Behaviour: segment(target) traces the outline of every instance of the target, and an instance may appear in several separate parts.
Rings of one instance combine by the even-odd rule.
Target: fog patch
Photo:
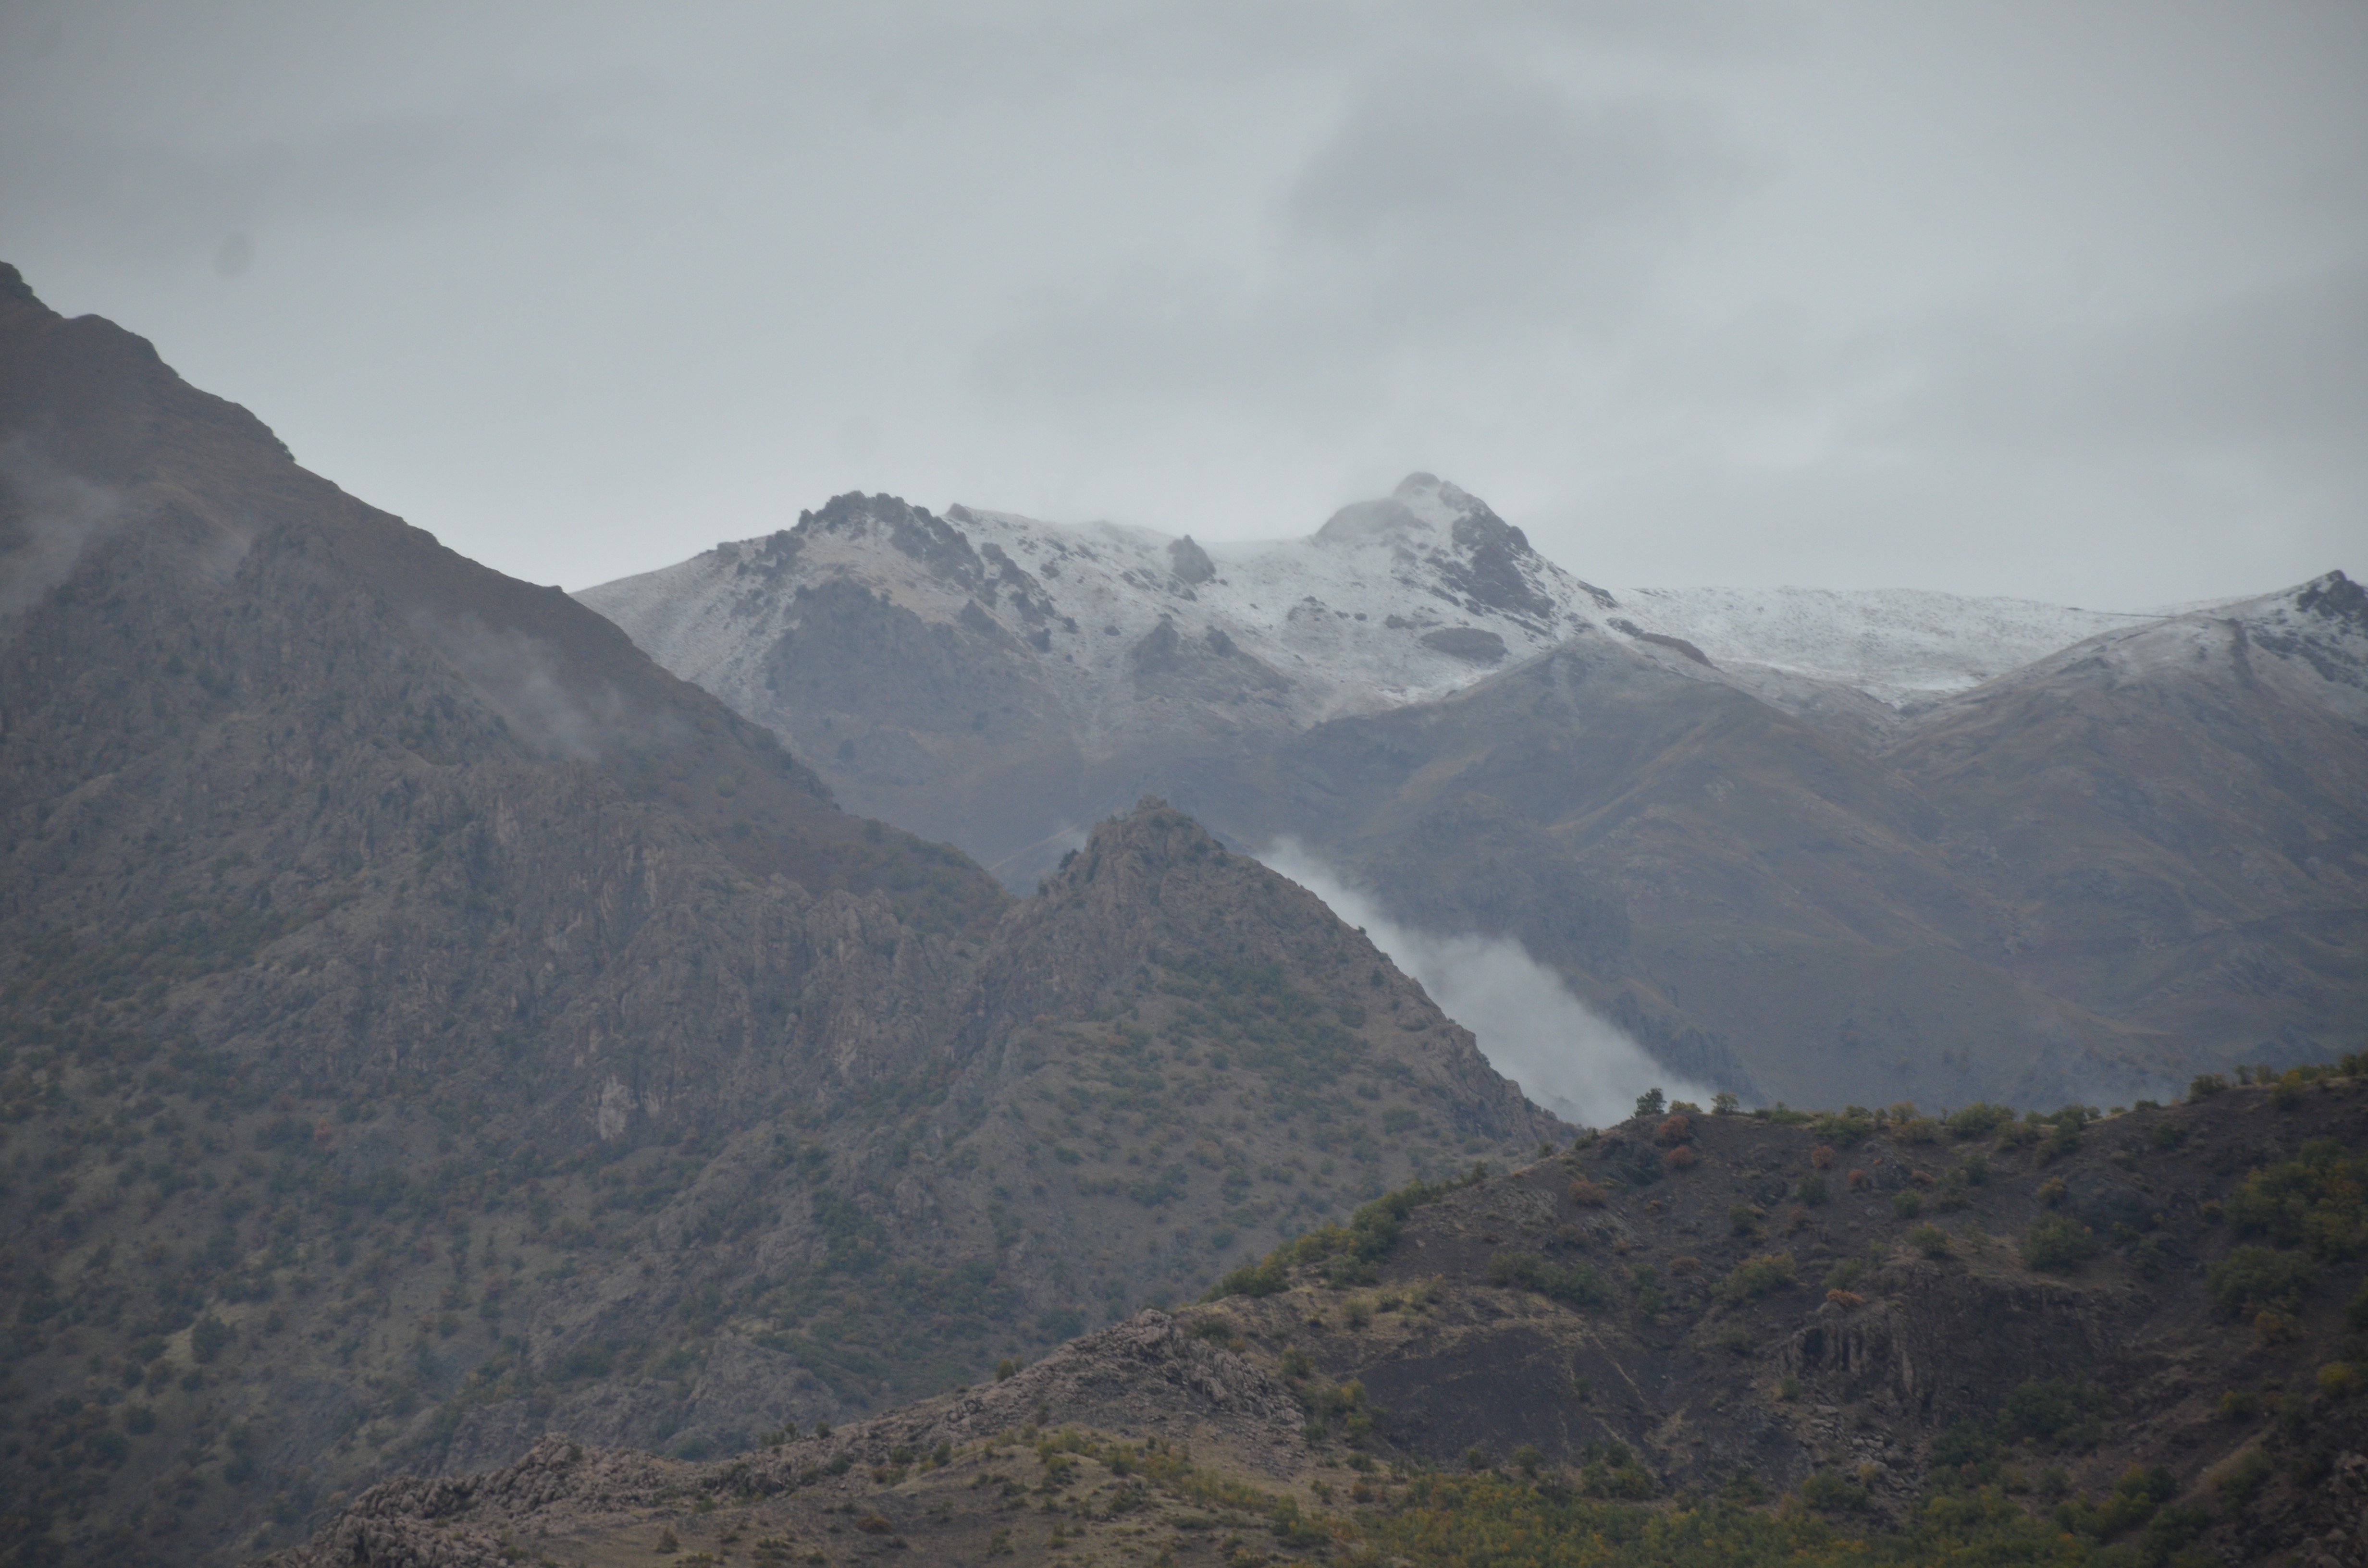
[[[68,576],[88,545],[120,527],[127,511],[121,493],[66,472],[38,452],[20,433],[0,443],[0,642],[12,637],[22,616]]]
[[[1042,892],[1046,880],[1090,841],[1090,825],[1074,821],[1059,826],[1038,840],[1019,848],[985,867],[988,872],[1014,892],[1026,893],[1030,878],[1035,878],[1036,891]]]
[[[413,629],[449,660],[520,740],[550,753],[575,760],[591,760],[634,737],[634,717],[623,697],[604,681],[590,693],[572,688],[563,677],[554,651],[541,640],[518,631],[490,628],[472,616],[455,620],[425,613],[413,618]]]
[[[1285,839],[1258,857],[1268,867],[1315,894],[1342,920],[1358,927],[1400,969],[1417,980],[1447,1014],[1472,1031],[1491,1065],[1519,1085],[1533,1102],[1577,1124],[1601,1127],[1633,1116],[1638,1096],[1657,1085],[1671,1097],[1708,1105],[1712,1090],[1673,1076],[1625,1032],[1591,1011],[1553,970],[1538,962],[1514,938],[1441,935],[1414,930],[1384,915],[1370,894],[1351,887],[1297,844]]]

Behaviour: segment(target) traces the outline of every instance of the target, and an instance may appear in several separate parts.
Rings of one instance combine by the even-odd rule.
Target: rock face
[[[1736,1534],[1736,1560],[1769,1560],[1774,1522],[1824,1511],[1803,1560],[1957,1560],[1984,1531],[1991,1560],[2101,1561],[2104,1542],[2190,1561],[2353,1560],[2368,1487],[2368,1404],[2357,1393],[2362,1337],[2356,1184],[2368,1135],[2368,1090],[2357,1077],[2248,1088],[2087,1122],[2003,1123],[1986,1107],[1942,1126],[1908,1108],[1819,1120],[1656,1114],[1507,1176],[1410,1195],[1394,1232],[1315,1239],[1224,1299],[1173,1316],[1149,1312],[1071,1344],[1014,1376],[825,1434],[796,1434],[730,1465],[681,1466],[545,1443],[511,1469],[465,1480],[388,1482],[276,1566],[483,1562],[505,1540],[560,1560],[609,1561],[660,1547],[837,1559],[862,1548],[845,1525],[936,1562],[1135,1551],[1215,1565],[1255,1551],[1243,1538],[1429,1565],[1475,1561],[1469,1541],[1513,1540],[1511,1521],[1545,1513],[1558,1544],[1603,1555],[1648,1519],[1674,1539]],[[1468,1522],[1495,1531],[1457,1539],[1457,1477],[1476,1471]],[[1861,1554],[1850,1537],[1917,1530]]]
[[[1553,565],[1476,496],[1419,473],[1387,498],[1349,506],[1305,540],[1209,549],[1108,526],[1072,529],[957,506],[941,519],[888,496],[842,496],[790,530],[584,594],[665,664],[781,733],[865,809],[963,845],[1010,884],[1031,886],[1102,801],[1154,787],[1231,842],[1261,851],[1288,840],[1419,931],[1513,938],[1681,1076],[1772,1099],[2129,1097],[2239,1059],[2301,1060],[2342,1048],[2368,994],[2362,878],[2368,875],[2368,645],[2358,587],[2338,573],[2287,593],[2164,619],[1924,594],[1602,590]]]
[[[846,812],[768,732],[650,663],[614,626],[560,593],[492,574],[302,470],[251,415],[184,385],[142,340],[102,320],[58,318],[9,270],[0,273],[0,1108],[7,1122],[0,1244],[10,1399],[42,1437],[0,1450],[1,1550],[105,1562],[224,1561],[395,1465],[497,1465],[551,1429],[585,1440],[726,1453],[783,1421],[859,1416],[1201,1286],[1216,1271],[1394,1183],[1558,1134],[1412,983],[1314,901],[1155,801],[1104,826],[1042,900],[1015,901],[959,851]],[[938,570],[1019,592],[1008,568],[918,514],[887,519],[894,548]]]

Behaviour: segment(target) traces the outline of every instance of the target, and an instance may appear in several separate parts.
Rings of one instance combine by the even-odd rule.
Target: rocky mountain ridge
[[[1153,801],[1106,824],[1039,900],[1014,900],[958,850],[849,813],[763,729],[658,668],[608,622],[555,590],[502,578],[302,469],[252,415],[184,384],[142,340],[99,318],[62,319],[0,269],[0,1561],[206,1563],[305,1534],[312,1516],[393,1467],[503,1463],[552,1424],[599,1442],[730,1452],[781,1420],[842,1419],[939,1389],[1202,1283],[1216,1270],[1396,1183],[1559,1134],[1413,983],[1315,901]]]
[[[1546,559],[1484,502],[1454,484],[1417,472],[1385,498],[1349,505],[1304,540],[1210,545],[1110,523],[1067,526],[957,505],[940,517],[889,495],[842,494],[772,536],[724,544],[675,566],[578,592],[657,659],[819,756],[843,789],[898,820],[936,804],[926,791],[953,768],[972,776],[962,804],[992,813],[977,777],[1031,739],[1055,741],[1090,787],[1118,756],[1142,768],[1180,724],[1197,744],[1251,744],[1336,719],[1438,700],[1574,637],[1593,634],[1655,658],[1672,654],[1782,707],[1879,724],[2088,637],[2155,618],[1933,593],[1601,589]],[[1013,846],[980,835],[1027,833],[980,823],[969,835],[1015,885],[1025,885],[1101,807],[1066,795],[1028,802],[1043,832]],[[868,728],[830,672],[873,643],[898,664],[931,646],[922,670],[904,668],[887,716]]]

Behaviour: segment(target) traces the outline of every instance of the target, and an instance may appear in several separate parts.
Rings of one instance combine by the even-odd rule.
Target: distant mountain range
[[[961,846],[1012,887],[1031,886],[1118,804],[1153,790],[1254,852],[1285,844],[1326,863],[1414,927],[1513,939],[1682,1077],[1795,1102],[2130,1097],[2232,1062],[2309,1060],[2357,1045],[2368,987],[2368,596],[2339,572],[2284,593],[2149,616],[1911,592],[1605,589],[1556,566],[1473,494],[1420,473],[1383,499],[1349,506],[1305,540],[1222,547],[1104,524],[1070,528],[955,506],[940,516],[888,495],[842,495],[787,529],[580,594],[662,664],[778,733],[854,807]]]

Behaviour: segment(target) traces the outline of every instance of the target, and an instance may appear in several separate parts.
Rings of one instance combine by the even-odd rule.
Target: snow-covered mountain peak
[[[1228,728],[1298,728],[1339,715],[1441,697],[1575,635],[1606,629],[1598,613],[1615,600],[1547,561],[1479,498],[1430,474],[1413,474],[1388,498],[1348,507],[1315,535],[1280,541],[1210,544],[1108,522],[1065,525],[955,504],[939,516],[889,495],[842,494],[774,535],[723,544],[678,566],[588,589],[582,596],[671,669],[754,712],[782,679],[774,651],[813,614],[837,614],[837,596],[854,588],[928,626],[955,626],[1040,663],[1042,682],[1091,734],[1109,741],[1142,726],[1174,725],[1184,709],[1221,715]]]
[[[776,534],[725,544],[671,568],[586,590],[582,596],[666,665],[750,713],[787,712],[790,649],[829,639],[950,635],[949,668],[987,657],[1019,661],[1011,676],[1067,714],[1090,751],[1133,734],[1212,724],[1227,733],[1290,729],[1444,697],[1574,638],[1593,638],[1690,677],[1733,683],[1786,709],[1883,734],[1914,713],[2068,648],[2176,626],[2225,641],[2231,616],[2244,619],[2258,644],[2368,693],[2368,615],[2360,588],[2337,573],[2292,592],[2169,619],[1918,591],[1682,588],[1606,591],[1546,559],[1479,497],[1433,474],[1416,472],[1385,497],[1348,505],[1308,537],[1259,542],[1208,542],[1106,522],[1064,525],[955,504],[939,516],[890,495],[841,494]],[[2151,658],[2169,640],[2115,642],[2114,659]]]
[[[2368,723],[2368,594],[2339,570],[2278,593],[2205,605],[2166,616],[2139,618],[2062,648],[1964,699],[1974,704],[2007,698],[2032,685],[2083,686],[2106,689],[2160,678],[2213,679],[2238,687],[2265,686],[2358,723]]]
[[[1376,545],[1413,549],[1440,546],[1452,541],[1457,524],[1481,517],[1500,521],[1485,503],[1455,485],[1425,472],[1415,472],[1401,482],[1390,496],[1352,503],[1340,508],[1313,537],[1316,544],[1338,549]]]

